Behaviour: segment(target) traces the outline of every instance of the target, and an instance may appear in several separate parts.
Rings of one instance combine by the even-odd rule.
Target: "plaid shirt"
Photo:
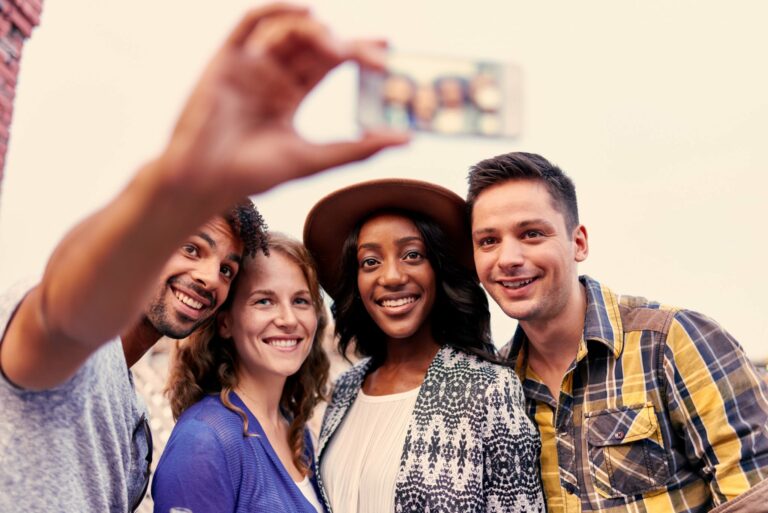
[[[736,341],[712,320],[695,312],[668,307],[636,297],[618,296],[588,277],[580,278],[588,293],[584,332],[575,361],[569,366],[558,400],[527,365],[525,332],[519,327],[512,341],[501,351],[513,361],[523,384],[529,416],[538,424],[542,440],[541,471],[549,513],[568,512],[703,512],[739,495],[768,477],[768,391]]]

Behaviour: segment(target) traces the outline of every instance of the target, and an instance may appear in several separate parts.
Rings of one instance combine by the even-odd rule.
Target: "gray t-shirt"
[[[116,338],[95,352],[69,381],[51,390],[36,392],[19,389],[0,374],[0,512],[127,512],[142,491],[146,467],[147,441],[143,424],[146,408],[134,391],[132,378],[124,357],[120,340]],[[0,339],[4,334],[11,317],[28,289],[18,287],[0,296]]]

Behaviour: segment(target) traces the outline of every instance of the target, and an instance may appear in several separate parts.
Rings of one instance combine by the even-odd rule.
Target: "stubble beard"
[[[182,339],[187,337],[208,320],[207,317],[191,324],[189,320],[179,319],[179,322],[173,322],[166,306],[162,301],[156,301],[149,308],[146,315],[147,319],[161,335],[174,339]]]

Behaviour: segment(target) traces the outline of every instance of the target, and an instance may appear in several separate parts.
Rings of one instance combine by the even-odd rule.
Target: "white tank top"
[[[419,392],[417,388],[406,392],[382,396],[368,396],[361,390],[327,448],[321,464],[321,473],[332,509],[339,513],[393,513],[395,484],[411,415]]]

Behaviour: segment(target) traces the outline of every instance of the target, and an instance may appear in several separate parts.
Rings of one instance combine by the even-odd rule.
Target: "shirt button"
[[[624,438],[625,437],[625,433],[622,431],[617,431],[614,436],[618,440],[620,440]]]

